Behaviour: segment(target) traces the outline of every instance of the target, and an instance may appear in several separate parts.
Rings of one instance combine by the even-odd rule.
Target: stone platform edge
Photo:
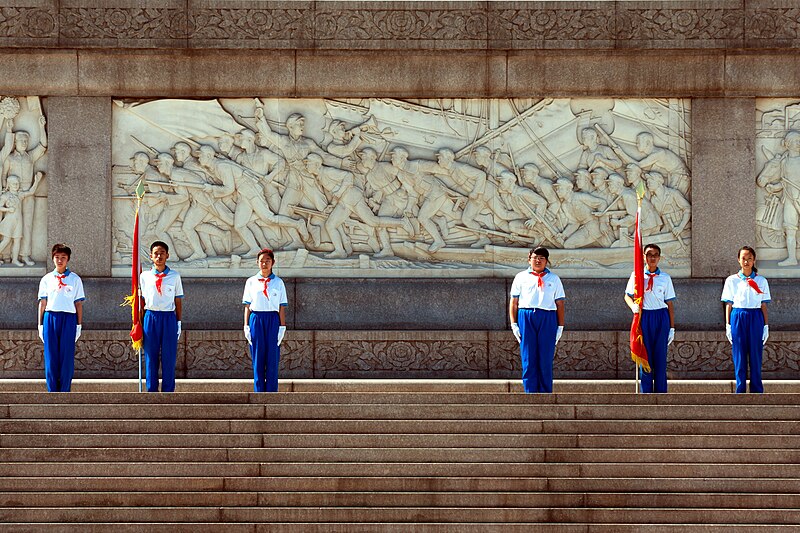
[[[282,346],[280,375],[285,379],[421,379],[516,380],[521,375],[519,348],[510,331],[372,331],[290,330]],[[554,369],[555,379],[625,380],[631,378],[634,372],[629,353],[628,331],[566,331],[557,348]],[[183,379],[250,379],[252,370],[247,345],[240,331],[187,331],[180,338],[176,377]],[[731,379],[733,375],[730,347],[722,332],[678,332],[668,355],[668,379]],[[137,377],[138,358],[130,346],[127,331],[84,331],[76,347],[75,378],[128,379]],[[43,347],[34,330],[0,330],[0,378],[43,378]],[[765,348],[763,366],[763,379],[783,380],[800,378],[800,332],[773,332]]]

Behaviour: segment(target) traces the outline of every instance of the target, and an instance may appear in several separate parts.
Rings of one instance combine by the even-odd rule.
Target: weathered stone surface
[[[57,0],[13,0],[4,2],[0,9],[0,46],[9,47],[23,47],[27,46],[36,47],[53,47],[57,45],[58,30],[59,26],[58,13],[59,9]]]
[[[267,92],[274,96],[294,96],[295,65],[293,53],[276,51],[265,54],[261,52],[203,51],[184,52],[178,51],[151,51],[87,50],[80,53],[81,94],[87,96],[101,95],[108,96],[150,97],[154,94],[177,97],[203,97],[252,96]]]
[[[776,51],[758,53],[744,52],[727,52],[725,63],[725,95],[731,97],[739,96],[744,97],[796,97],[797,93],[798,80],[800,76],[800,56],[796,54],[787,54]]]
[[[9,94],[22,95],[27,94],[45,96],[73,96],[79,94],[78,69],[78,57],[76,51],[64,50],[21,50],[5,49],[0,52],[0,75],[3,80],[3,94]]]
[[[754,246],[755,238],[754,222],[756,213],[755,188],[751,170],[754,166],[754,131],[751,125],[753,119],[744,120],[744,115],[754,112],[754,100],[745,98],[737,99],[714,99],[698,98],[693,101],[694,131],[699,147],[692,163],[694,180],[692,187],[692,198],[696,216],[692,222],[692,228],[695,252],[692,256],[692,272],[695,277],[725,277],[737,270],[736,255],[741,245]],[[732,117],[743,117],[740,121],[732,120]]]
[[[749,48],[797,48],[800,43],[799,35],[800,27],[800,12],[797,8],[797,3],[792,0],[747,0],[745,7],[745,34],[744,47]]]
[[[724,91],[723,66],[722,56],[711,52],[671,52],[667,54],[650,51],[643,52],[617,51],[589,51],[573,52],[569,51],[527,52],[508,52],[508,93],[512,95],[533,94],[552,94],[593,97],[633,94],[644,96],[683,96],[687,94],[699,94],[707,96],[720,95]]]
[[[65,242],[72,248],[73,254],[69,265],[82,276],[109,276],[111,272],[111,236],[108,230],[111,218],[110,178],[111,136],[110,103],[106,98],[54,97],[47,99],[47,110],[49,141],[48,197],[53,199],[48,205],[48,221],[47,240],[52,243]],[[84,216],[91,212],[91,224]]]
[[[158,48],[186,48],[187,25],[185,0],[62,0],[59,4],[59,45],[65,47]]]
[[[308,1],[272,1],[267,3],[257,0],[189,0],[188,5],[188,44],[189,48],[270,49],[313,48],[314,2]]]

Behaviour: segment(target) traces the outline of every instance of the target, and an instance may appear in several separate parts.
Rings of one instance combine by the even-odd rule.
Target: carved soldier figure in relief
[[[263,190],[256,179],[241,166],[227,159],[217,158],[213,147],[205,145],[200,148],[198,163],[221,184],[219,185],[206,184],[203,189],[217,199],[238,195],[234,215],[234,229],[248,248],[243,257],[255,257],[261,248],[251,230],[247,227],[252,215],[256,215],[261,221],[285,227],[292,240],[289,250],[304,247],[300,239],[308,237],[308,231],[304,222],[272,213],[263,195]]]
[[[551,179],[541,176],[539,167],[531,163],[523,165],[521,172],[522,183],[533,190],[546,199],[548,205],[547,209],[550,221],[555,221],[558,215],[560,208],[560,200],[555,192],[553,181]]]
[[[632,237],[635,226],[638,203],[636,193],[631,189],[625,187],[625,179],[617,173],[613,173],[608,178],[608,190],[613,196],[612,204],[609,206],[611,210],[617,211],[617,213],[613,214],[610,221],[610,226],[618,231],[618,239],[610,246],[615,247],[627,247],[633,244]],[[644,232],[640,225],[643,236]]]
[[[345,123],[339,120],[333,120],[328,130],[333,139],[326,147],[327,152],[335,156],[343,159],[348,158],[359,148],[363,141],[361,137],[361,127],[357,127],[347,132]]]
[[[798,264],[797,253],[797,234],[800,223],[800,132],[792,130],[785,135],[783,142],[786,152],[776,154],[773,159],[767,162],[757,179],[758,185],[766,188],[771,193],[777,193],[782,191],[783,209],[783,222],[786,238],[787,258],[779,263],[779,266],[794,266]]]
[[[286,164],[285,160],[277,154],[266,148],[256,146],[256,134],[249,130],[244,130],[234,137],[242,150],[233,160],[239,164],[251,170],[261,177],[263,192],[272,211],[277,212],[280,208],[281,196],[278,184],[282,182]]]
[[[379,217],[403,217],[408,200],[408,195],[397,178],[395,170],[391,163],[377,161],[378,155],[372,148],[364,148],[360,154],[359,170],[365,175],[367,203]],[[381,249],[374,257],[387,257],[395,255],[393,250],[388,231],[385,227],[380,227],[378,233]],[[411,233],[413,237],[413,227]]]
[[[580,248],[594,245],[603,246],[603,242],[613,239],[612,236],[604,235],[600,220],[594,213],[607,208],[607,203],[602,199],[587,193],[574,191],[572,182],[564,178],[560,178],[555,185],[556,192],[562,201],[562,209],[567,225],[562,234],[565,248]]]
[[[615,172],[620,170],[622,166],[622,162],[612,148],[600,143],[598,139],[598,133],[592,128],[586,128],[581,131],[580,137],[583,150],[579,160],[578,168],[591,171],[599,167],[604,167],[610,172]]]
[[[690,210],[690,204],[678,190],[665,186],[665,179],[663,175],[655,171],[647,173],[646,179],[648,189],[652,195],[652,204],[656,210],[661,216],[663,223],[661,230],[671,232],[674,236],[680,240],[680,235],[689,222],[691,213]]]
[[[593,194],[602,198],[610,203],[615,197],[608,189],[608,184],[607,180],[609,173],[604,167],[598,167],[591,172],[591,182],[594,190]]]
[[[367,203],[364,196],[364,191],[355,185],[353,173],[343,170],[323,166],[322,158],[316,154],[309,154],[306,165],[308,171],[323,187],[332,198],[330,205],[326,207],[325,212],[330,214],[324,224],[334,246],[334,251],[325,257],[332,258],[343,258],[348,256],[341,233],[344,223],[354,215],[361,219],[370,229],[374,233],[377,228],[398,228],[405,227],[408,233],[412,233],[413,229],[408,220],[374,215]]]
[[[241,149],[235,145],[235,136],[231,134],[227,133],[220,136],[217,142],[219,153],[228,158],[234,161],[242,153]]]
[[[509,231],[509,221],[519,218],[515,212],[505,208],[502,202],[498,201],[499,193],[496,183],[500,173],[511,170],[498,162],[495,154],[485,146],[480,146],[475,149],[475,159],[480,168],[486,172],[487,178],[483,193],[474,200],[480,203],[480,213],[474,218],[489,230],[496,230]]]
[[[20,256],[24,227],[24,215],[23,206],[26,199],[32,198],[43,176],[42,172],[37,172],[30,188],[24,191],[20,191],[21,181],[16,175],[9,175],[7,179],[7,190],[0,195],[0,212],[5,213],[0,223],[0,257],[10,243],[11,247],[11,262],[17,266],[24,266],[23,260]]]
[[[676,154],[668,149],[655,146],[653,135],[647,131],[637,134],[636,141],[637,150],[644,156],[637,164],[642,170],[654,170],[664,173],[668,178],[668,186],[679,191],[684,196],[688,194],[689,188],[689,172],[683,160]]]
[[[154,196],[160,205],[160,210],[154,231],[155,237],[165,242],[177,255],[177,251],[172,241],[169,230],[176,221],[181,213],[190,201],[190,196],[186,187],[172,184],[172,175],[174,167],[174,159],[172,155],[167,153],[159,153],[157,157],[158,181],[154,180],[148,184],[150,188],[150,194],[145,195],[145,200],[150,196]],[[157,184],[162,181],[171,184],[164,186]]]
[[[47,145],[47,139],[45,127],[46,120],[43,115],[38,118],[40,143],[34,148],[29,150],[30,135],[23,131],[12,133],[10,126],[5,138],[6,146],[14,145],[14,149],[3,161],[2,170],[0,174],[0,182],[5,181],[6,177],[13,175],[18,177],[21,190],[30,190],[34,180],[34,164],[46,153]],[[35,202],[33,194],[25,196],[22,202],[22,229],[23,233],[22,237],[21,250],[22,261],[29,266],[35,265],[31,258],[32,248],[32,234],[34,216]]]

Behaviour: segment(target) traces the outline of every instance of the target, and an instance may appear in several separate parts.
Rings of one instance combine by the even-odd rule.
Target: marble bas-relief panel
[[[0,96],[0,276],[12,276],[41,275],[47,267],[49,245],[46,238],[47,218],[47,188],[45,176],[47,165],[47,145],[46,122],[39,97],[35,96],[20,97]]]
[[[772,277],[800,277],[800,268],[798,264],[797,235],[800,218],[800,98],[794,99],[756,99],[756,137],[755,141],[756,179],[756,247],[760,271]]]
[[[550,247],[553,267],[566,277],[626,277],[630,274],[637,185],[644,184],[641,226],[645,241],[661,244],[664,265],[675,276],[690,276],[690,224],[691,112],[689,99],[278,99],[247,99],[116,101],[113,110],[113,262],[115,275],[128,275],[131,252],[135,186],[142,178],[147,188],[141,211],[141,241],[145,258],[148,244],[157,238],[171,244],[171,258],[186,276],[245,276],[255,268],[255,254],[264,245],[275,249],[279,274],[291,277],[463,277],[510,276],[525,266],[528,248],[542,244]]]

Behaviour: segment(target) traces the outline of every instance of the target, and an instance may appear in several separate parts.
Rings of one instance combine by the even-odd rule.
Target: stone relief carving
[[[551,248],[553,265],[564,276],[628,277],[638,183],[645,184],[642,226],[646,241],[659,243],[664,251],[664,264],[674,276],[688,276],[690,251],[690,101],[680,99],[406,100],[374,99],[278,99],[158,100],[147,102],[114,102],[112,151],[115,186],[113,220],[115,275],[127,275],[134,203],[131,192],[141,177],[147,185],[141,216],[141,244],[160,238],[170,244],[172,258],[185,275],[219,276],[244,275],[253,270],[256,251],[266,245],[276,250],[278,269],[283,276],[383,277],[402,276],[507,276],[524,266],[527,248],[541,243]]]
[[[746,29],[748,38],[757,39],[779,39],[792,40],[796,39],[800,28],[800,10],[796,7],[760,7],[756,9],[748,9],[746,19]]]
[[[35,239],[34,235],[46,234],[46,187],[43,183],[47,149],[46,120],[42,112],[39,97],[7,97],[0,97],[0,136],[3,140],[0,149],[0,271],[5,275],[24,275],[33,273],[30,267],[47,260],[47,240]]]
[[[60,34],[64,37],[75,39],[86,38],[121,39],[177,39],[186,37],[186,13],[180,9],[157,7],[142,8],[118,7],[67,8],[62,7],[60,11]]]
[[[323,40],[336,39],[355,39],[362,40],[385,39],[473,39],[486,34],[487,14],[481,9],[472,10],[450,9],[441,10],[433,9],[338,9],[334,11],[325,11],[326,6],[322,4],[315,20],[315,38]]]
[[[42,7],[13,6],[0,8],[0,36],[16,38],[52,38],[57,36],[57,14],[55,9],[49,9]]]
[[[623,8],[618,11],[617,22],[617,38],[622,39],[698,40],[735,39],[741,38],[744,32],[743,25],[744,10],[740,9],[724,9],[720,8],[702,9],[697,8],[663,9],[642,8],[632,2],[630,8]]]
[[[775,277],[797,277],[800,273],[797,251],[797,234],[800,221],[800,100],[778,99],[757,99],[756,104],[756,203],[756,245],[760,269]]]
[[[268,9],[223,9],[199,8],[191,13],[189,34],[189,38],[224,39],[236,39],[271,40],[310,37],[313,18],[311,10],[305,9],[284,9],[280,8]]]
[[[527,9],[505,9],[496,12],[490,22],[495,32],[494,39],[507,39],[541,41],[590,40],[614,40],[614,8],[599,5],[594,9],[541,9],[537,8]]]

